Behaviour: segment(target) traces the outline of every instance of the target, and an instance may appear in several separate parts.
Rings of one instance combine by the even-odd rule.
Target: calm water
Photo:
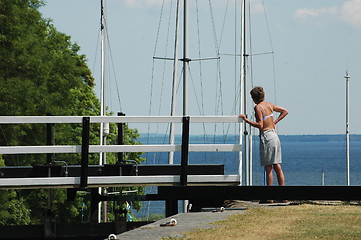
[[[307,135],[305,136],[281,136],[281,141],[283,157],[283,161],[282,165],[285,175],[287,185],[321,185],[322,171],[324,171],[325,181],[325,185],[346,185],[346,152],[345,137],[341,135]],[[238,166],[238,153],[190,153],[189,158],[190,164],[225,164],[225,174],[236,174]],[[361,135],[352,135],[350,143],[350,172],[351,185],[361,185]],[[258,146],[259,146],[258,137],[254,137],[253,142],[253,185],[264,185],[264,169],[259,165]],[[138,214],[145,216],[149,213],[163,213],[164,205],[158,202],[156,203],[144,203],[142,212]],[[167,163],[167,154],[152,154],[144,155],[148,160],[143,164],[162,164]],[[229,143],[237,142],[236,137],[229,137],[225,140],[220,136],[214,138],[213,142],[207,143],[220,143],[224,142]],[[145,144],[162,143],[153,137],[149,138],[144,137],[140,140]],[[204,139],[200,136],[192,136],[189,143],[204,143]],[[180,153],[175,154],[175,163],[180,163]],[[146,189],[149,192],[156,192],[156,187]]]

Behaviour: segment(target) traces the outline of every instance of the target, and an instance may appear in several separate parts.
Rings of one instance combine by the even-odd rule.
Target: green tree
[[[12,190],[0,190],[0,225],[7,225],[30,224],[30,211],[27,207],[23,198],[19,198],[16,191]],[[0,167],[4,167],[5,165],[3,160],[0,155]]]
[[[75,116],[79,115],[94,116],[100,114],[100,103],[94,92],[94,79],[87,65],[86,56],[79,54],[80,46],[71,42],[71,37],[57,31],[50,20],[42,18],[41,13],[37,10],[44,5],[44,0],[0,0],[0,115],[14,116],[19,115],[35,115],[42,116],[50,114],[61,116]],[[47,190],[17,190],[19,191],[0,192],[0,199],[10,203],[8,207],[0,206],[0,215],[5,216],[16,208],[22,212],[21,219],[6,220],[2,221],[0,216],[0,224],[6,224],[10,222],[16,224],[29,223],[29,208],[31,212],[31,223],[41,223],[46,208]],[[0,145],[46,145],[46,124],[11,124],[9,125],[0,125]],[[61,221],[79,221],[83,202],[81,198],[71,203],[66,201],[66,190],[52,190],[53,200],[53,209]],[[81,133],[82,129],[80,124],[55,124],[55,144],[72,145],[81,145]],[[4,155],[3,158],[6,166],[40,165],[46,163],[46,155]],[[65,161],[69,164],[80,164],[80,154],[57,154],[54,160]],[[90,144],[99,144],[100,124],[91,124]],[[138,131],[126,128],[126,141],[130,144],[135,143],[138,136]],[[115,141],[117,135],[115,124],[111,124],[111,133],[108,139],[109,143]],[[90,154],[90,164],[97,164],[99,154]],[[140,162],[142,160],[137,153],[127,156]],[[116,162],[115,154],[109,154],[108,163]]]

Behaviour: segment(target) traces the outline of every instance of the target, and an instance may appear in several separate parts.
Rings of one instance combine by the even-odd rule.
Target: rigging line
[[[193,89],[196,101],[198,109],[198,110],[201,115],[205,113],[202,110],[199,99],[197,95],[197,91],[196,89],[194,79],[190,68],[188,65],[188,69],[190,77],[192,84]]]
[[[233,110],[230,112],[235,113],[237,114],[235,115],[239,115],[235,112],[237,111],[238,103],[240,102],[240,98],[239,94],[237,94],[234,99],[233,106]],[[227,136],[229,132],[230,131],[231,123],[229,123],[227,129]],[[239,93],[240,91],[240,84],[239,84],[236,87],[236,89]],[[237,129],[235,127],[234,130],[235,131],[234,135],[237,135],[238,133]],[[236,124],[235,125],[236,127]]]
[[[196,11],[197,27],[198,53],[199,60],[201,57],[201,49],[200,30],[199,9],[199,7],[198,0],[196,0]],[[201,99],[201,103],[202,105],[200,114],[203,115],[204,115],[204,101],[203,82],[203,74],[202,61],[199,61],[199,73],[200,81]],[[205,142],[208,142],[208,138],[206,129],[205,124],[206,123],[202,123],[203,133],[204,138]]]
[[[240,103],[241,105],[239,93],[241,87],[239,81],[238,69],[237,66],[239,66],[238,60],[241,55],[242,57],[241,53],[237,53],[238,48],[239,44],[237,36],[238,24],[237,26],[239,16],[238,15],[238,2],[239,1],[235,0],[234,4],[234,53],[232,54],[218,54],[220,55],[229,56],[233,56],[234,58],[234,91],[235,89],[234,95],[233,110],[231,110],[231,113],[238,114],[240,113],[237,109],[237,105],[238,107]],[[227,135],[229,132],[229,128],[230,130],[231,123],[229,123],[227,129]],[[235,131],[234,135],[237,136],[238,132],[235,126],[234,131]],[[243,33],[239,32],[239,39],[242,39],[242,34]],[[237,126],[236,122],[234,125]]]
[[[176,94],[178,95],[178,94],[181,84],[182,81],[181,81],[183,77],[183,71],[184,73],[183,69],[183,65],[180,73],[179,78],[177,82]]]
[[[238,13],[237,8],[238,10],[238,0],[235,0],[234,3],[235,4],[234,7],[234,97],[235,101],[233,105],[234,106],[234,110],[230,112],[236,114],[237,114],[237,103],[238,103],[237,99],[239,99],[239,88],[236,87],[239,86],[238,75],[238,70],[237,66],[239,66],[237,54],[238,44],[239,44],[237,36],[237,31],[238,27],[237,22],[238,24],[238,17],[239,17],[237,13]],[[234,123],[234,133],[236,136],[237,130],[236,126],[240,124]],[[228,130],[229,129],[231,124],[229,124]]]
[[[219,103],[221,111],[221,114],[224,115],[223,100],[223,93],[222,82],[221,65],[220,59],[217,59],[217,63],[218,77],[217,79],[219,79]]]
[[[223,104],[221,100],[223,96],[222,95],[222,86],[220,74],[220,64],[218,60],[217,62],[217,68],[219,73],[217,79],[217,83],[216,88],[217,90],[218,81],[219,79],[219,82],[220,92],[218,97],[218,93],[216,90],[216,98],[217,104],[215,104],[216,110],[215,108],[216,115],[218,112],[219,107],[221,104],[223,108]],[[220,44],[218,44],[217,36],[216,31],[214,15],[212,5],[211,0],[209,0],[209,6],[211,17],[212,26],[214,41],[215,46],[217,55],[219,55],[219,48]],[[217,125],[215,124],[214,130],[214,134],[216,134],[217,129]],[[227,9],[228,7],[228,1],[227,3]],[[222,124],[223,126],[225,125],[223,124]],[[224,127],[223,130],[224,132]],[[215,137],[214,140],[215,142]]]
[[[219,82],[220,90],[219,88],[220,94],[219,93],[220,100],[219,100],[221,112],[222,117],[224,114],[223,96],[222,80],[220,68],[220,62],[218,59],[217,63],[219,76]],[[223,123],[221,124],[222,128],[223,142],[225,145],[228,135],[225,129],[227,124]],[[218,158],[219,160],[224,159],[226,159],[226,154],[227,153],[223,152],[222,153],[218,155],[220,156]]]
[[[265,55],[270,54],[274,54],[273,50],[271,52],[257,53],[253,53],[249,55],[251,56]]]
[[[208,3],[209,3],[209,7],[211,19],[213,35],[214,44],[217,55],[219,54],[218,43],[217,39],[215,23],[214,18],[213,10],[211,0],[209,0]],[[216,115],[218,111],[218,107],[217,105],[218,101],[218,97],[217,86],[218,77],[217,75],[215,90],[216,88],[216,96],[215,113]],[[214,128],[213,141],[215,144],[215,136],[217,129],[217,124],[214,124]]]
[[[272,51],[270,52],[258,53],[248,54],[248,56],[256,56],[261,55],[274,54],[274,52]],[[239,57],[243,55],[239,54],[235,53],[237,54],[221,53],[218,55],[223,56],[236,56],[236,57],[238,56]]]
[[[161,90],[159,98],[158,115],[161,115],[161,112],[163,100],[164,87],[165,83],[166,62],[164,60],[163,65],[163,70],[161,86]],[[168,32],[165,45],[164,56],[166,56],[168,51],[169,42],[170,30],[170,22],[172,9],[173,5],[173,1],[171,1],[169,12],[168,23],[167,32]],[[156,131],[156,133],[159,133],[159,124],[157,124]],[[163,139],[163,144],[165,141],[166,135],[165,133]],[[170,124],[167,124],[167,131],[169,130]]]
[[[151,116],[152,110],[152,105],[153,93],[154,77],[154,71],[155,61],[153,58],[152,65],[151,81],[150,86],[150,93],[149,106],[148,115]],[[149,137],[150,127],[150,123],[148,123],[148,135],[147,144],[149,144],[149,139],[150,135]]]
[[[152,74],[150,86],[149,106],[148,115],[151,116],[152,112],[152,104],[153,94],[154,76],[154,68],[155,62],[153,58],[152,63]],[[148,159],[152,159],[152,162],[154,165],[156,157],[156,153],[154,153],[152,154],[147,152],[145,155],[145,159],[148,160]],[[150,123],[148,123],[147,130],[147,143],[145,144],[149,144],[150,142]],[[147,208],[146,206],[147,212],[147,219],[148,219],[150,208],[151,201],[147,201]],[[151,186],[149,191],[152,192],[152,186]],[[148,157],[149,155],[153,155],[153,159],[152,156]]]
[[[152,113],[153,97],[154,81],[155,65],[155,61],[153,58],[152,65],[151,82],[150,90],[149,109],[149,113],[148,111],[149,117]],[[155,44],[153,54],[153,56],[155,56],[158,44],[159,37],[160,33],[160,28],[163,16],[164,8],[164,4],[165,0],[163,0],[162,3],[158,25],[157,34],[156,33]],[[150,138],[150,123],[148,123],[147,130],[148,134],[147,135],[147,144],[149,144]],[[156,153],[151,154],[153,155],[152,163],[154,164],[155,162],[156,157]]]
[[[209,0],[209,5],[211,17],[212,26],[214,41],[215,46],[217,55],[219,54],[218,42],[216,32],[216,30],[214,16],[212,6],[211,0]]]
[[[234,54],[219,54],[222,55],[227,55],[234,56],[234,95],[233,110],[231,110],[231,114],[235,113],[234,114],[238,115],[239,113],[237,114],[237,110],[238,102],[240,105],[240,97],[238,93],[240,92],[240,84],[239,84],[237,71],[238,61],[237,61],[241,55],[237,53],[238,40],[237,37],[237,27],[238,17],[237,12],[238,6],[237,2],[239,1],[235,0],[235,4],[234,9],[235,9],[234,16]],[[231,123],[227,123],[226,134],[227,137],[230,131]],[[234,123],[234,134],[235,138],[238,133],[237,129],[237,125],[238,124]]]
[[[269,37],[270,45],[273,53],[274,48],[273,47],[273,43],[270,31],[269,23],[267,14],[264,2],[264,0],[262,0],[262,4],[264,12],[265,19],[267,27]]]
[[[199,73],[200,83],[201,101],[201,109],[200,114],[203,115],[205,114],[204,109],[204,100],[203,81],[203,74],[202,61],[199,61]],[[198,52],[198,56],[200,60],[201,58],[201,48],[200,29],[199,11],[199,7],[198,0],[196,0],[196,11],[197,29],[197,34]],[[207,138],[205,123],[202,123],[203,132],[206,140]]]
[[[160,32],[160,28],[163,16],[164,8],[164,1],[166,0],[163,0],[158,23],[157,33],[156,35],[154,48],[153,52],[153,56],[157,55],[156,54],[158,43]],[[150,90],[149,109],[149,113],[148,111],[149,117],[152,113],[152,107],[153,93],[154,79],[155,65],[155,61],[153,57],[152,66],[152,70],[151,83]],[[148,131],[149,129],[149,123],[148,125]],[[148,132],[149,134],[149,131]]]
[[[225,26],[225,22],[228,10],[229,2],[229,0],[227,0],[225,14],[224,14],[222,26],[221,31],[219,44],[218,49],[220,49],[222,40],[223,38],[223,34]]]
[[[220,61],[218,58],[217,63],[217,67],[218,71],[216,85],[216,99],[215,110],[215,114],[218,115],[219,113],[219,108],[220,110],[221,115],[224,115],[223,98],[222,78],[221,72]],[[226,124],[222,123],[222,131],[224,138],[224,142],[226,137],[225,134],[225,125]],[[214,144],[215,142],[215,137],[217,130],[217,124],[215,124],[214,131]],[[219,86],[219,91],[217,91],[217,87]]]
[[[200,31],[200,26],[199,15],[198,0],[196,0],[196,11],[197,27],[197,31],[198,55],[200,59],[201,57],[201,48]],[[200,114],[204,115],[204,99],[203,86],[203,82],[202,65],[202,61],[199,61],[199,66],[200,70],[199,73],[200,81],[201,97],[202,111],[200,111]]]
[[[217,73],[215,85],[215,92],[216,96],[215,98],[216,102],[214,106],[215,107],[214,112],[215,110],[215,115],[218,115],[219,113],[219,109],[221,109],[222,116],[223,114],[223,106],[222,97],[223,99],[222,90],[222,81],[220,67],[220,61],[221,60],[217,59]],[[215,142],[215,136],[217,132],[217,124],[214,124],[214,144]],[[219,88],[219,92],[218,90]]]
[[[274,52],[273,43],[270,30],[268,18],[264,2],[264,0],[262,0],[262,4],[264,12],[265,19],[267,27],[269,39],[272,52],[272,53]],[[275,63],[274,54],[272,54],[273,71],[274,89],[275,103],[277,106],[277,95],[276,88],[277,90],[276,83],[276,76]]]
[[[276,79],[276,75],[275,62],[274,55],[272,55],[273,74],[274,86],[274,95],[275,103],[277,106],[277,90]]]
[[[98,34],[96,45],[95,54],[94,54],[95,56],[93,64],[93,67],[92,72],[95,72],[95,67],[97,59],[98,45],[101,45],[99,44],[100,34],[100,29],[99,27]]]
[[[233,109],[230,111],[233,113],[235,113],[235,115],[239,115],[235,112],[237,111],[238,103],[240,102],[240,98],[239,94],[236,94],[234,100],[233,105]],[[236,84],[238,85],[234,88],[236,88],[236,92],[240,92],[240,86],[241,88],[240,84]],[[228,134],[230,130],[231,125],[229,122],[227,129],[227,134]],[[238,133],[237,129],[235,127],[234,132],[235,130],[235,135],[239,134]]]
[[[199,100],[197,96],[197,90],[196,92],[195,82],[193,78],[192,73],[188,65],[189,71],[189,75],[191,80],[194,93],[199,113],[201,114],[199,115],[204,115],[204,108],[201,108],[201,106],[199,102]],[[205,123],[202,123],[203,133],[204,140],[205,140],[207,144],[209,142],[208,139],[207,133],[205,125]],[[205,151],[204,153],[205,157],[207,154]],[[203,105],[203,100],[202,103]],[[213,157],[212,158],[213,160]]]
[[[222,78],[221,72],[220,68],[221,69],[220,65],[220,60],[217,60],[217,65],[219,77],[219,93],[220,91],[219,98],[219,102],[221,111],[221,115],[224,115],[224,111],[223,96]],[[223,135],[226,137],[224,130],[225,123],[222,123],[223,129],[222,127]]]
[[[156,52],[158,44],[159,37],[160,33],[161,23],[163,18],[164,8],[164,4],[165,0],[163,0],[162,3],[160,15],[158,23],[158,27],[156,37],[155,46],[153,54],[154,57],[156,54]]]
[[[163,72],[162,77],[161,90],[159,98],[159,104],[158,115],[162,114],[161,113],[161,109],[163,101],[163,94],[164,90],[165,80],[166,61],[164,61],[163,64]],[[167,36],[165,45],[164,56],[166,56],[168,51],[169,42],[170,30],[170,21],[173,4],[173,1],[171,1],[169,12],[168,24],[167,31]]]
[[[248,72],[250,73],[251,87],[252,88],[254,87],[254,83],[253,66],[253,53],[252,36],[252,20],[250,16],[249,18],[248,28],[249,30],[249,52],[250,50],[249,57],[249,67],[247,63]],[[250,6],[248,9],[248,14],[250,15]],[[250,100],[251,106],[252,104]]]
[[[237,53],[238,40],[237,35],[237,26],[238,18],[237,11],[238,7],[237,0],[233,1],[235,2],[234,23],[234,60],[234,90],[235,90],[234,94],[235,98],[238,94],[239,95],[237,91],[238,80],[237,73],[237,67],[238,65],[237,58],[238,60]],[[236,112],[236,109],[235,110]]]
[[[217,68],[216,83],[215,87],[216,91],[216,99],[215,110],[215,114],[218,115],[220,107],[222,109],[223,105],[222,98],[222,80],[220,68],[220,61],[221,60],[217,59]],[[219,90],[219,91],[216,90],[220,89]],[[223,111],[220,112],[224,113],[223,112]],[[219,85],[219,89],[218,87]]]
[[[110,40],[107,29],[107,23],[105,20],[105,28],[106,38],[108,42],[108,46],[110,58],[110,60],[113,72],[113,75],[116,87],[117,94],[118,100],[120,111],[122,111],[122,103],[120,95],[118,83],[115,70],[113,56],[111,47]]]
[[[149,107],[149,111],[148,113],[149,117],[152,113],[153,97],[154,78],[155,68],[155,61],[153,57],[152,66],[152,72],[151,81],[150,92]],[[155,40],[155,44],[153,54],[154,57],[156,54],[159,38],[160,32],[160,28],[163,16],[164,8],[164,1],[166,0],[163,0],[159,18],[157,32]],[[149,134],[149,128],[150,122],[148,125],[148,136]]]
[[[233,110],[232,108],[231,113],[233,113],[237,115],[240,114],[236,111],[238,111],[237,107],[239,106],[240,98],[239,94],[236,94],[234,99],[233,106]],[[240,92],[240,88],[241,88],[240,84],[237,84],[236,89],[236,91]]]

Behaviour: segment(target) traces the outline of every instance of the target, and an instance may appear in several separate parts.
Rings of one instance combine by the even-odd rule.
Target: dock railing
[[[188,157],[188,152],[239,152],[243,150],[241,144],[189,144],[189,125],[193,123],[239,123],[240,119],[236,116],[175,116],[171,117],[167,116],[0,116],[0,124],[46,124],[69,123],[82,123],[83,128],[82,145],[55,145],[33,146],[0,146],[0,154],[39,154],[78,153],[82,153],[81,176],[77,177],[26,178],[0,178],[0,188],[52,188],[56,187],[65,188],[112,186],[149,186],[196,185],[200,185],[204,184],[209,185],[215,184],[234,185],[239,185],[242,174],[234,175],[187,175]],[[103,152],[181,152],[181,175],[153,176],[87,176],[88,158],[89,153],[100,153]],[[182,141],[181,145],[162,144],[158,145],[89,145],[89,125],[95,123],[179,123],[183,125]]]

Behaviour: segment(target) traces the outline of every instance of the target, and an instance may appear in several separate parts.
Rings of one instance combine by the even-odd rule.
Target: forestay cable
[[[110,41],[110,40],[107,29],[107,22],[105,18],[105,28],[106,38],[108,42],[108,45],[110,60],[113,72],[114,79],[116,87],[117,95],[119,106],[119,111],[122,112],[121,96],[120,95],[118,84],[117,78],[115,72],[114,62],[112,52]]]
[[[152,69],[150,87],[150,93],[149,106],[149,110],[148,115],[151,116],[152,112],[153,95],[154,81],[155,65],[155,61],[153,57],[152,65]],[[154,57],[156,54],[158,43],[160,33],[160,29],[163,16],[164,8],[164,1],[166,0],[163,0],[159,18],[157,32],[155,40],[155,44],[153,54]],[[149,144],[150,140],[150,123],[148,123],[147,130],[147,144]],[[147,218],[149,217],[150,207],[150,203],[148,200],[147,211]],[[156,153],[153,153],[153,161],[152,159],[153,164],[155,163],[156,155]],[[148,160],[150,157],[148,159],[149,153],[146,153],[146,159]],[[152,192],[152,188],[151,186],[149,190],[151,194]]]
[[[271,50],[273,54],[272,55],[273,71],[274,89],[275,103],[277,106],[277,93],[276,88],[277,90],[276,81],[276,74],[275,65],[274,52],[273,43],[270,30],[268,18],[264,2],[264,0],[262,0],[262,4],[264,11],[265,20],[267,25],[268,34],[270,43]]]

